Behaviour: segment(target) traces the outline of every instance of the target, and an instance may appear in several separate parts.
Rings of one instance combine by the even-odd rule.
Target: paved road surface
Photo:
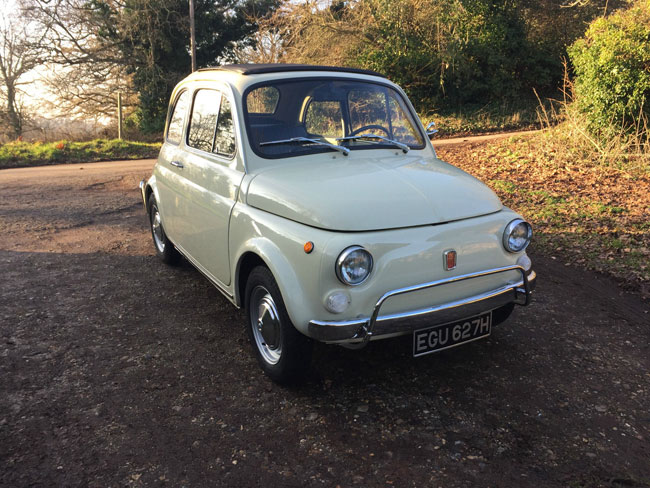
[[[301,389],[283,389],[266,380],[252,358],[243,328],[243,317],[201,275],[186,264],[169,268],[156,260],[136,184],[150,172],[153,160],[0,171],[0,486],[206,486],[517,487],[638,487],[650,485],[650,341],[648,305],[597,275],[562,264],[531,251],[540,280],[533,304],[496,329],[489,339],[420,359],[412,359],[410,340],[380,341],[359,352],[318,345],[308,381]]]

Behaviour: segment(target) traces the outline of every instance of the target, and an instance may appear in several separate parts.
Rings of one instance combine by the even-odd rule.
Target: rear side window
[[[185,91],[178,97],[171,115],[167,135],[167,140],[172,143],[176,144],[180,144],[182,137],[184,117],[187,111],[190,99],[190,95],[188,91]]]
[[[201,89],[197,91],[195,95],[189,129],[187,142],[189,146],[207,152],[211,152],[215,135],[215,129],[217,122],[221,97],[220,93],[214,90]]]
[[[248,113],[255,114],[273,114],[277,107],[280,96],[278,89],[272,86],[261,86],[263,87],[256,88],[249,92],[246,98],[246,101]]]
[[[336,101],[313,101],[309,103],[305,118],[305,127],[308,133],[330,138],[343,137],[343,119],[340,102]]]

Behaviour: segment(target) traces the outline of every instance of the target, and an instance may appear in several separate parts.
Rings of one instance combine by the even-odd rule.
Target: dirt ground
[[[318,344],[307,384],[290,390],[273,384],[261,372],[249,350],[241,314],[188,264],[170,268],[156,260],[137,188],[138,181],[150,173],[152,160],[0,171],[0,486],[86,486],[387,487],[549,487],[650,486],[650,305],[605,278],[531,252],[539,277],[534,303],[494,330],[490,338],[435,355],[412,359],[410,338],[377,342],[358,352]]]

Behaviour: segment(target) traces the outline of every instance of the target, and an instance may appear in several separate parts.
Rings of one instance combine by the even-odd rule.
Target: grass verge
[[[114,140],[98,139],[84,142],[59,141],[48,143],[31,143],[18,141],[0,145],[0,169],[35,166],[52,164],[77,163],[111,160],[136,159],[156,158],[160,149],[160,143],[152,143],[132,142],[121,140]]]
[[[560,125],[532,136],[506,139],[490,145],[451,147],[439,151],[442,158],[460,167],[488,184],[501,198],[504,204],[525,216],[533,225],[535,231],[534,246],[547,255],[568,264],[574,264],[608,274],[650,298],[650,158],[647,153],[603,158],[603,154],[575,141],[566,126]]]

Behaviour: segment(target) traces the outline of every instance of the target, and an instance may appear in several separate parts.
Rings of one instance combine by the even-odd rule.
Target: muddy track
[[[166,267],[155,258],[136,183],[150,172],[152,160],[0,171],[0,486],[238,486],[345,486],[545,487],[650,486],[650,306],[603,277],[531,252],[540,279],[533,304],[496,329],[490,338],[439,354],[413,360],[410,339],[380,341],[359,352],[319,344],[307,383],[302,388],[284,389],[265,379],[250,353],[241,316],[192,266]]]

